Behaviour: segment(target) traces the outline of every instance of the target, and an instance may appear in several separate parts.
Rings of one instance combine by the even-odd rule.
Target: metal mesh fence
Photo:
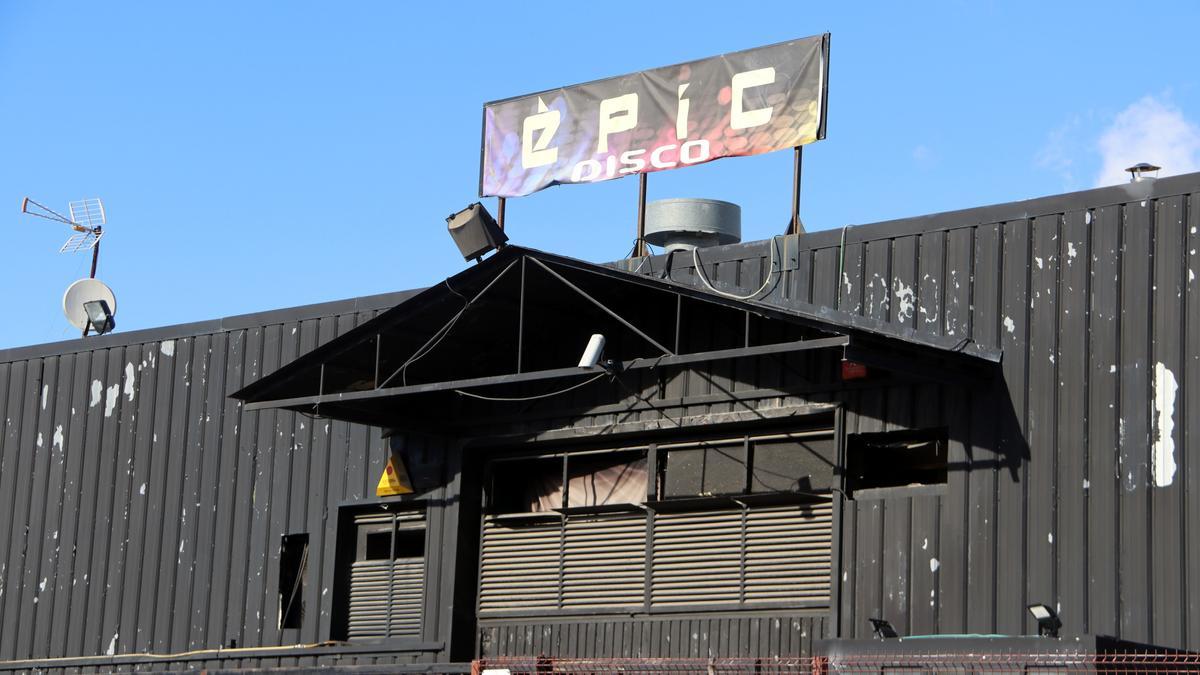
[[[630,658],[562,659],[541,657],[488,659],[473,662],[472,675],[658,675],[670,673],[682,673],[698,675],[847,674],[863,674],[1024,673],[1044,675],[1076,673],[1200,673],[1200,654],[1138,652],[1134,653],[1084,654],[1038,654],[1020,653],[855,655],[778,658]]]

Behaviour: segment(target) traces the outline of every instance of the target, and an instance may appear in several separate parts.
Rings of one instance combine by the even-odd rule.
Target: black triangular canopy
[[[465,398],[501,405],[546,400],[585,386],[643,388],[645,377],[627,382],[634,372],[836,349],[848,357],[918,376],[988,372],[1001,355],[973,344],[797,302],[786,307],[731,298],[665,279],[654,278],[521,247],[508,246],[481,262],[420,293],[233,394],[249,409],[280,408],[380,426],[394,426],[455,416],[456,402]],[[608,369],[579,369],[576,364],[591,334],[605,335]],[[591,385],[607,376],[611,383]]]

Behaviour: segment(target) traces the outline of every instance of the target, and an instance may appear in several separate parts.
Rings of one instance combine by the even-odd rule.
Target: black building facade
[[[1057,606],[1067,634],[1101,634],[1177,648],[1200,649],[1200,461],[1193,459],[1199,405],[1187,387],[1200,376],[1200,295],[1195,280],[1200,173],[1055,197],[699,251],[709,289],[686,254],[597,266],[513,246],[431,289],[0,352],[0,669],[181,669],[386,663],[463,664],[478,656],[747,657],[809,654],[816,639],[870,637],[868,618],[885,617],[903,634],[1034,634],[1026,604]],[[415,494],[378,499],[374,488],[392,452],[405,465]],[[592,332],[607,335],[610,370],[574,371],[581,349]]]

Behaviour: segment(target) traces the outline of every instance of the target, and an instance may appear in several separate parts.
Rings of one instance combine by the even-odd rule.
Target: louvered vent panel
[[[829,501],[817,504],[753,509],[747,513],[745,588],[745,602],[806,602],[828,604],[830,585],[832,510]]]
[[[580,518],[569,517],[565,526],[563,592],[563,607],[572,608],[641,606],[644,602],[646,517],[644,513],[633,513]]]
[[[484,525],[481,554],[480,589],[480,611],[556,609],[558,605],[560,548],[562,534],[560,522],[529,524],[509,524],[486,518]]]
[[[423,601],[424,562],[422,558],[402,558],[392,561],[359,561],[352,565],[348,632],[351,639],[369,637],[419,637],[421,630],[421,612]]]
[[[672,606],[731,603],[740,601],[741,547],[743,516],[741,510],[683,513],[661,513],[656,515],[654,534],[651,601],[654,606]]]

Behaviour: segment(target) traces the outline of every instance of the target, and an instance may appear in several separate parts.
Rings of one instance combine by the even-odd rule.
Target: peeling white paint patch
[[[1091,224],[1092,220],[1092,213],[1093,212],[1089,211],[1085,213],[1085,224]]]
[[[91,388],[91,395],[89,407],[94,407],[101,401],[101,393],[103,389],[102,383],[98,379],[92,381]]]
[[[105,417],[110,417],[115,407],[120,395],[120,384],[114,384],[106,390],[105,405]]]
[[[179,551],[177,551],[181,554],[184,550],[185,545],[185,541],[181,540],[180,542]]]
[[[924,537],[922,546],[922,550],[927,550],[928,546],[928,539]]]
[[[106,656],[114,656],[116,652],[116,645],[118,638],[119,633],[114,633],[106,651]]]
[[[1111,365],[1110,364],[1109,373],[1116,373],[1117,368],[1115,364]]]
[[[1194,272],[1190,267],[1188,271],[1189,278],[1189,282],[1194,282],[1195,278],[1195,276]]]
[[[175,340],[166,340],[161,343],[160,348],[161,353],[166,356],[173,356],[175,351]]]
[[[1010,334],[1015,332],[1015,324],[1011,317],[1005,316],[1003,323],[1004,327]]]
[[[135,396],[134,383],[135,372],[133,364],[131,362],[126,364],[125,371],[124,393],[130,402],[133,402]]]
[[[43,436],[41,432],[38,432],[38,434],[36,440],[36,446],[41,448],[44,444]]]
[[[1074,259],[1077,255],[1077,251],[1074,246],[1073,242],[1068,242],[1067,254],[1070,259]]]
[[[1165,487],[1172,484],[1176,470],[1174,439],[1173,440],[1175,402],[1178,386],[1175,376],[1162,362],[1158,362],[1155,367],[1154,392],[1154,407],[1155,411],[1154,438],[1152,449],[1153,473],[1156,487]]]
[[[1048,543],[1053,544],[1054,540],[1053,534],[1051,531],[1047,536]]]
[[[62,452],[64,440],[63,425],[57,425],[54,432],[52,440],[52,445],[57,447],[60,452]]]
[[[39,584],[39,592],[44,592],[47,584],[47,578],[43,578]]]
[[[940,566],[940,561],[936,558],[931,558],[929,564],[931,572],[937,572]]]
[[[42,388],[41,397],[41,406],[42,410],[46,410],[48,399],[49,388],[48,384],[44,384]]]
[[[842,580],[843,582],[847,582],[848,578],[848,573],[847,571],[843,571]],[[323,593],[324,595],[324,590]]]
[[[898,304],[898,319],[903,322],[907,321],[913,316],[915,295],[912,286],[906,286],[901,280],[895,279],[895,294]]]
[[[1044,263],[1043,258],[1035,256],[1034,259],[1039,269],[1043,269],[1044,265]]]
[[[1090,489],[1090,481],[1087,479],[1083,479],[1082,485],[1084,490]]]
[[[145,495],[146,493],[147,484],[145,483],[146,482],[142,483],[139,489],[139,494],[141,495]]]

